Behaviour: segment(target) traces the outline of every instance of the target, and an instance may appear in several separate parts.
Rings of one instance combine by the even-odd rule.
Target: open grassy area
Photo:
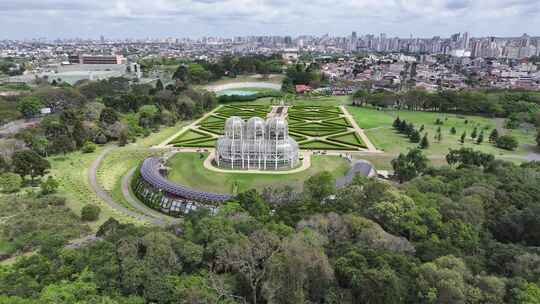
[[[177,153],[169,159],[169,165],[172,169],[169,173],[169,179],[177,183],[200,190],[209,191],[219,193],[232,193],[236,188],[236,192],[240,192],[255,188],[259,190],[269,186],[276,187],[291,186],[297,190],[301,190],[305,180],[311,176],[321,171],[328,170],[336,177],[344,176],[348,170],[349,166],[347,161],[337,156],[312,156],[312,166],[308,169],[302,172],[286,175],[255,174],[219,173],[205,169],[203,163],[208,154],[204,153]]]
[[[146,158],[156,153],[157,152],[147,149],[141,149],[131,146],[117,148],[110,152],[103,160],[97,172],[97,178],[99,183],[105,191],[107,191],[116,202],[133,211],[138,212],[138,210],[130,205],[125,199],[122,192],[121,183],[123,177],[127,174],[129,170],[137,166]]]
[[[101,210],[101,214],[99,220],[90,224],[95,231],[104,221],[111,217],[119,217],[123,219],[120,214],[116,213],[97,197],[90,187],[87,176],[88,170],[95,159],[105,147],[99,147],[94,153],[87,153],[75,152],[60,156],[50,157],[51,167],[50,174],[60,182],[59,194],[66,197],[67,201],[67,206],[76,213],[80,215],[81,208],[88,204],[94,204],[100,206]]]
[[[520,143],[520,147],[515,151],[509,151],[497,148],[487,141],[492,128],[499,127],[503,124],[493,119],[477,116],[461,115],[427,112],[397,111],[379,111],[373,108],[355,107],[349,106],[348,109],[354,117],[360,127],[365,129],[367,134],[375,146],[391,154],[396,154],[418,145],[410,142],[406,136],[398,133],[392,128],[392,123],[397,116],[414,124],[416,128],[425,127],[422,135],[427,132],[430,146],[426,151],[427,155],[445,156],[450,148],[468,147],[495,155],[502,158],[518,159],[531,151],[523,145],[527,144],[534,145],[534,133],[523,129],[512,130],[502,129],[502,133],[514,135]],[[477,145],[470,135],[476,126],[479,132],[484,131],[484,143]],[[438,127],[441,127],[442,135],[442,142],[437,142],[434,137]],[[468,134],[464,145],[459,144],[459,138],[464,131]],[[454,136],[449,132],[453,126],[457,131]],[[443,125],[436,125],[437,118],[441,119]]]

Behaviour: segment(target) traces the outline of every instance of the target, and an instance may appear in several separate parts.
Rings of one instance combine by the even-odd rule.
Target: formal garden
[[[289,135],[297,141],[301,149],[308,150],[359,150],[367,147],[360,137],[352,128],[351,124],[344,115],[340,108],[336,106],[321,106],[295,105],[288,108]],[[271,106],[267,104],[247,105],[239,104],[223,106],[202,120],[193,128],[188,129],[169,143],[176,147],[187,147],[210,148],[214,147],[218,136],[223,135],[223,130],[226,119],[232,116],[238,116],[246,120],[252,117],[258,117],[265,118],[271,110]]]

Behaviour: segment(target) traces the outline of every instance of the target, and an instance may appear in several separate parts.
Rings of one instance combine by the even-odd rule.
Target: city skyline
[[[456,32],[469,32],[472,37],[496,36],[501,37],[516,37],[528,32],[532,37],[539,34],[530,31],[540,26],[540,2],[528,0],[511,0],[503,1],[439,0],[435,1],[373,0],[354,1],[338,0],[330,6],[322,1],[296,1],[292,3],[281,0],[227,0],[223,1],[207,0],[158,0],[150,3],[140,0],[131,1],[119,0],[110,1],[23,0],[14,2],[0,1],[0,9],[4,17],[0,20],[0,27],[8,29],[1,34],[0,39],[63,38],[98,38],[102,35],[110,39],[131,38],[138,39],[150,37],[194,37],[214,36],[225,37],[259,35],[322,35],[327,33],[333,36],[345,36],[356,30],[359,34],[374,33],[385,33],[390,37],[406,38],[411,36],[426,38],[436,36],[447,37]]]

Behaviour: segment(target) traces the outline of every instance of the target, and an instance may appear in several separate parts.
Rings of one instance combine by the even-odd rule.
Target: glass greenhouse
[[[216,147],[216,162],[219,167],[234,169],[245,169],[276,170],[295,167],[299,161],[299,150],[298,145],[295,140],[289,137],[287,121],[281,117],[275,117],[271,118],[266,121],[258,117],[252,117],[246,123],[242,118],[233,116],[227,119],[225,123],[224,135],[218,139]]]

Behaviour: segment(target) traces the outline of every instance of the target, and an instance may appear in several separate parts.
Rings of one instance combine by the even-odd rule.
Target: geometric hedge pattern
[[[301,149],[343,150],[354,150],[360,148],[366,148],[366,146],[359,136],[353,129],[349,121],[347,120],[339,107],[331,106],[294,106],[289,108],[288,112],[289,132],[292,137],[296,139]]]
[[[189,147],[214,148],[219,136],[223,135],[225,120],[232,116],[238,116],[244,119],[248,119],[255,116],[265,118],[271,108],[270,106],[260,105],[250,105],[244,106],[230,105],[226,105],[210,115],[193,128],[181,134],[169,143],[177,147]]]
[[[301,149],[328,150],[356,150],[360,148],[366,148],[366,146],[347,120],[339,107],[329,106],[289,106],[288,113],[289,135],[297,141]],[[255,116],[260,117],[264,119],[271,110],[271,106],[263,105],[225,105],[199,123],[195,127],[180,135],[170,142],[177,147],[190,147],[213,148],[219,136],[223,135],[225,120],[232,116],[238,116],[246,120]]]

